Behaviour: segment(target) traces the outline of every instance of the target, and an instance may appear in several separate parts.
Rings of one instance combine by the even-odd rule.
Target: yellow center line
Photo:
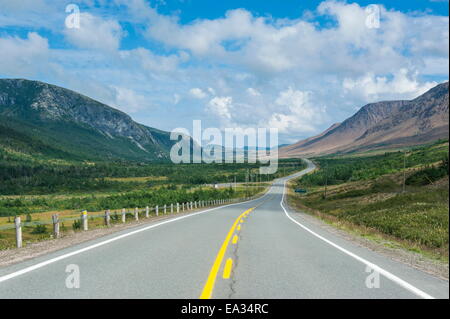
[[[238,236],[236,235],[234,235],[232,241],[233,244],[236,244],[238,240]]]
[[[225,254],[229,243],[234,232],[236,228],[240,229],[240,225],[239,222],[244,214],[249,211],[253,210],[255,207],[249,209],[243,213],[236,219],[226,237],[217,255],[213,265],[211,269],[207,280],[205,284],[202,292],[199,299],[210,299],[213,291],[216,279],[218,273]]]
[[[229,279],[231,274],[232,266],[233,262],[232,258],[228,258],[226,261],[223,274],[223,279]]]
[[[240,231],[241,230],[241,226],[240,223],[237,227],[237,230]]]

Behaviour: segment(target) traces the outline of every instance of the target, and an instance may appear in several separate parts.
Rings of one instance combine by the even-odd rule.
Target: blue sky
[[[177,127],[191,128],[192,120],[201,119],[205,127],[275,127],[280,130],[280,143],[288,143],[318,133],[332,124],[345,119],[366,103],[389,99],[412,99],[438,83],[448,80],[448,0],[383,1],[324,1],[288,0],[278,1],[138,0],[83,0],[79,1],[21,0],[0,0],[0,77],[26,78],[44,81],[75,90],[124,111],[141,123],[169,131]],[[65,22],[68,15],[64,9],[72,2],[80,8],[80,28],[68,28]],[[369,5],[376,5],[380,18],[378,27],[371,25]]]

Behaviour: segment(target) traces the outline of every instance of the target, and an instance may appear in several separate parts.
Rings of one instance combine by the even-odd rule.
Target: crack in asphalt
[[[235,277],[235,273],[238,266],[239,261],[239,257],[238,252],[240,242],[242,239],[242,230],[238,233],[234,233],[238,236],[238,240],[236,244],[231,244],[234,246],[232,251],[233,265],[230,277],[230,281],[229,286],[230,292],[227,297],[229,299],[233,299],[233,295],[236,293],[235,286],[237,282],[236,278]],[[248,219],[248,215],[247,218],[245,219]]]

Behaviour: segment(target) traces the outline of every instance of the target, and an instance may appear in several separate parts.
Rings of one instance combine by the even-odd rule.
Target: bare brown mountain
[[[413,100],[387,101],[369,104],[363,107],[351,117],[341,123],[335,124],[319,135],[303,140],[291,145],[280,148],[279,157],[313,156],[323,154],[342,153],[374,149],[423,144],[442,138],[448,138],[449,130],[449,82],[440,84]]]

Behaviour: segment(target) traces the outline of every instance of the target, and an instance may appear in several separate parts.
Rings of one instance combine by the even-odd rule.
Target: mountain
[[[314,156],[323,154],[342,153],[374,149],[416,145],[431,142],[440,138],[448,138],[449,130],[449,82],[440,84],[413,100],[386,101],[365,105],[351,117],[341,123],[337,123],[318,135],[279,149],[279,157]]]
[[[127,114],[73,91],[53,85],[41,82],[22,79],[0,79],[0,147],[31,154],[39,154],[53,157],[86,160],[123,160],[142,161],[163,160],[169,158],[169,151],[174,142],[170,140],[170,134],[135,122]]]

